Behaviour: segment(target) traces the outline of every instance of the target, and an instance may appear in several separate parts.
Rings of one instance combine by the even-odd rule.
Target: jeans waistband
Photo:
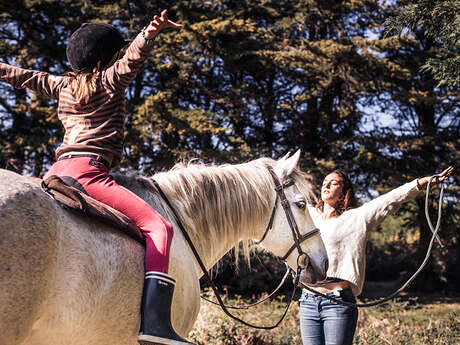
[[[324,295],[334,297],[339,297],[349,293],[352,293],[352,291],[350,287],[348,287],[344,289],[340,289],[325,293],[323,293]],[[303,289],[303,293],[308,296],[320,296],[316,294],[309,291],[305,289]]]
[[[84,153],[71,153],[65,154],[65,153],[59,157],[58,160],[58,161],[62,160],[67,159],[82,157],[87,157],[95,159],[99,159],[100,162],[104,164],[107,168],[110,168],[110,163],[105,159],[101,156],[96,154]]]

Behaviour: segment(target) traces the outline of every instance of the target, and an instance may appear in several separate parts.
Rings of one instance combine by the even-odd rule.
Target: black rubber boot
[[[175,280],[170,276],[164,273],[158,272],[146,272],[144,286],[141,309],[141,324],[138,339],[139,344],[144,345],[162,344],[173,345],[188,345],[193,344],[182,338],[175,332],[171,324],[171,306],[174,288],[175,284]]]

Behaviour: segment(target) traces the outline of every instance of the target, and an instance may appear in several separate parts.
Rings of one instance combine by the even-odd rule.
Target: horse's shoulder
[[[26,241],[37,241],[43,246],[49,249],[57,235],[59,219],[58,212],[58,208],[52,198],[41,189],[40,183],[37,181],[13,172],[0,169],[0,230],[0,237],[7,242],[13,243],[17,247],[25,246]]]
[[[10,170],[0,169],[0,184],[3,185],[7,185],[12,183],[16,184],[27,183],[32,183],[39,186],[42,180],[40,178],[32,176],[27,176],[21,175],[15,172]]]
[[[41,179],[28,176],[24,176],[8,170],[0,169],[0,204],[15,204],[16,202],[24,207],[32,207],[49,208],[51,205],[51,198],[41,189]]]

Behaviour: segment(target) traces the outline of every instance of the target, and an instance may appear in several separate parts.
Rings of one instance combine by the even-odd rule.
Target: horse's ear
[[[284,161],[287,160],[291,153],[290,151],[283,156],[283,157],[278,160],[278,162]]]
[[[291,156],[292,157],[287,158],[287,155],[282,158],[278,160],[274,168],[278,176],[282,179],[290,175],[295,168],[297,167],[301,152],[299,149],[296,153]]]

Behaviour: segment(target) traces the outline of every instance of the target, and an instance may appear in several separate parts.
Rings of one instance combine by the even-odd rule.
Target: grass
[[[460,298],[419,298],[406,296],[386,303],[380,306],[370,308],[360,309],[357,329],[353,345],[399,345],[403,344],[414,345],[447,345],[460,344]],[[272,330],[259,330],[247,327],[231,319],[222,312],[218,306],[202,301],[200,314],[194,328],[189,335],[190,340],[200,345],[283,345],[302,344],[299,329],[299,307],[297,302],[293,302],[285,320],[276,328]],[[282,299],[276,299],[251,309],[243,311],[232,311],[237,315],[248,322],[260,325],[267,325],[276,323],[284,311],[285,303]],[[230,305],[237,305],[246,303],[238,296],[225,301]]]

